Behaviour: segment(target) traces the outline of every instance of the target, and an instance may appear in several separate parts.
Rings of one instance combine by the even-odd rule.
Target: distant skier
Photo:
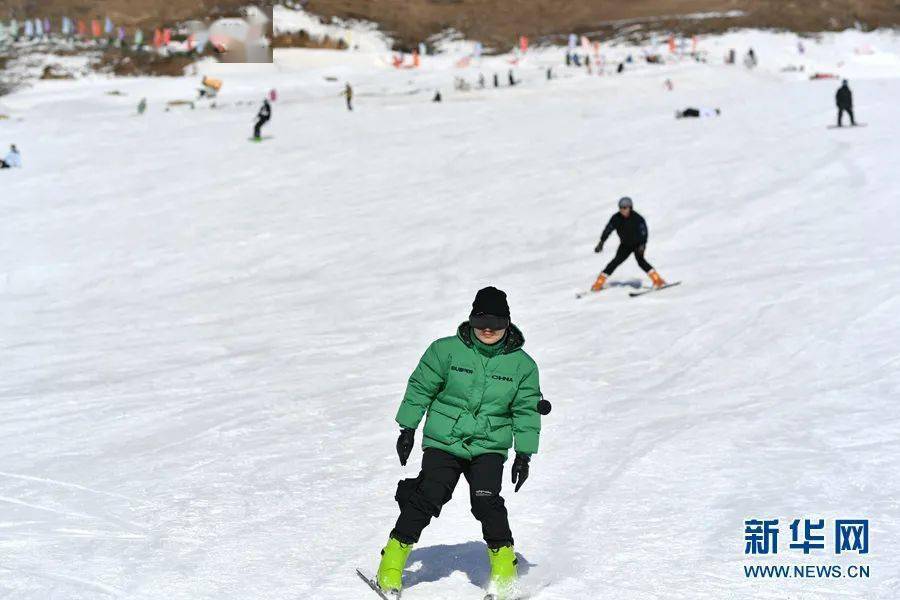
[[[353,89],[348,81],[345,86],[345,89],[343,93],[346,99],[346,104],[348,111],[353,111],[352,101],[353,99]]]
[[[518,82],[515,78],[514,73],[512,69],[511,68],[508,72],[508,80],[510,87],[511,87],[515,86]]]
[[[633,209],[633,203],[630,197],[622,197],[618,203],[619,211],[612,216],[603,231],[599,243],[594,249],[595,253],[599,253],[603,250],[604,244],[615,229],[621,242],[615,256],[607,265],[597,278],[590,290],[597,292],[601,290],[609,277],[621,263],[633,254],[640,267],[648,274],[652,281],[654,287],[658,288],[664,286],[665,282],[652,266],[648,263],[644,257],[648,236],[648,230],[645,219]]]
[[[716,117],[721,115],[721,110],[718,108],[687,108],[683,110],[676,110],[675,115],[677,119],[688,118],[703,118]]]
[[[254,128],[254,139],[259,142],[262,138],[260,129],[271,119],[271,106],[268,99],[264,99],[263,104],[257,115],[257,121]]]
[[[744,62],[745,66],[749,69],[756,67],[758,63],[756,53],[751,47],[746,54]]]
[[[837,123],[838,127],[842,127],[843,115],[845,111],[849,115],[851,126],[856,126],[853,110],[853,104],[852,93],[849,87],[847,80],[843,80],[842,85],[837,91],[836,96],[836,103],[838,110],[838,119]]]
[[[143,115],[147,108],[147,102],[146,98],[142,98],[139,103],[137,109],[138,115]]]
[[[500,84],[499,83],[499,77],[497,73],[493,73],[493,84],[494,88],[499,88]]]
[[[0,162],[0,169],[17,168],[22,166],[21,156],[15,144],[10,145],[10,151]]]
[[[538,370],[534,360],[522,350],[524,336],[511,322],[506,293],[491,286],[477,292],[468,321],[459,326],[455,335],[437,340],[430,345],[410,377],[406,392],[395,418],[401,429],[396,446],[401,465],[405,466],[414,444],[414,432],[427,412],[423,435],[423,457],[419,477],[399,481],[395,497],[401,512],[382,554],[375,582],[385,592],[398,594],[402,588],[402,573],[413,546],[433,517],[438,517],[443,505],[449,501],[461,474],[469,483],[471,511],[481,523],[490,565],[490,584],[501,600],[511,599],[517,577],[516,558],[504,500],[500,495],[507,451],[514,446],[517,455],[510,470],[516,493],[528,477],[530,457],[537,452],[542,414],[549,412],[549,405],[541,398]]]
[[[436,90],[435,94],[433,97],[432,102],[437,103],[443,102],[442,101],[442,96],[440,90]]]

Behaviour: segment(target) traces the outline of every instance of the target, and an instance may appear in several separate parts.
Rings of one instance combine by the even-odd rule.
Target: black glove
[[[598,253],[602,252],[604,244],[603,240],[602,242],[601,240],[597,245],[594,250],[595,253]]]
[[[517,453],[511,470],[512,478],[512,483],[517,484],[514,491],[518,492],[527,479],[529,474],[530,454]]]
[[[415,429],[403,428],[397,440],[396,447],[399,459],[402,466],[405,466],[414,445],[414,437]]]

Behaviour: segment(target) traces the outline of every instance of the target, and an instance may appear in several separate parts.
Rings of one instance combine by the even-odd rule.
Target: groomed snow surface
[[[165,101],[193,97],[200,78],[44,82],[0,100],[0,145],[19,144],[25,168],[0,172],[0,594],[15,599],[373,599],[353,572],[358,565],[373,571],[398,509],[393,499],[397,480],[417,474],[420,449],[402,469],[396,459],[394,414],[414,364],[432,339],[454,333],[478,288],[491,284],[508,291],[513,314],[540,369],[544,395],[553,402],[527,483],[517,495],[505,487],[524,588],[533,600],[897,598],[900,594],[900,217],[898,48],[893,34],[828,36],[798,57],[794,36],[747,32],[702,42],[712,62],[629,67],[623,75],[595,76],[557,66],[555,81],[544,79],[544,65],[562,61],[560,49],[524,59],[517,88],[453,93],[452,77],[506,72],[508,56],[456,71],[453,57],[426,59],[420,71],[397,71],[375,54],[284,53],[271,67],[204,67],[225,80],[218,109],[164,109]],[[454,498],[423,535],[406,574],[407,600],[480,598],[489,567],[462,481]],[[677,288],[631,300],[622,286],[576,301],[613,254],[614,239],[600,257],[591,251],[621,195],[630,195],[650,226],[649,259]],[[869,579],[747,579],[744,565],[869,565]],[[833,130],[835,81],[807,81],[810,69],[832,69],[851,79],[861,129]],[[779,554],[767,558],[744,555],[744,519],[780,518]],[[834,556],[832,527],[837,518],[870,519],[870,554]],[[807,556],[788,548],[792,518],[826,519],[828,547]],[[262,145],[247,142],[257,105],[272,86],[280,93]],[[754,71],[720,64],[725,49],[753,45],[762,64]],[[691,106],[721,107],[719,119],[674,120],[674,110]],[[346,79],[356,85],[356,111],[348,114],[339,95]],[[632,260],[611,279],[649,283]],[[779,72],[788,63],[809,65],[806,75]],[[144,95],[151,106],[142,118],[133,113]],[[438,87],[446,102],[428,101]]]

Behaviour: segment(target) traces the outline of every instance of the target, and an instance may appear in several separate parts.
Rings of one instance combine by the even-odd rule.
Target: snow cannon
[[[200,91],[200,97],[215,98],[220,90],[223,84],[222,80],[217,79],[204,76],[202,80],[202,85],[203,87]]]
[[[552,408],[551,403],[542,396],[537,405],[537,410],[539,414],[543,415],[547,415],[551,412]]]

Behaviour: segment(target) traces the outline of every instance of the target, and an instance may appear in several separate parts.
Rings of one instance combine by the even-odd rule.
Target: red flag
[[[671,35],[668,42],[669,48],[670,53],[675,54],[676,52],[676,43],[674,35]]]
[[[91,21],[91,29],[93,37],[101,37],[101,26],[100,21],[96,19]]]
[[[82,20],[78,20],[77,27],[78,34],[80,37],[84,37],[86,35],[87,31],[87,27],[84,21]]]
[[[519,45],[520,43],[520,49],[522,53],[528,52],[527,51],[529,42],[527,36],[522,35],[524,36],[520,36]]]
[[[162,33],[159,29],[155,29],[154,35],[153,44],[155,48],[159,48],[162,44]]]
[[[171,36],[172,30],[169,28],[165,28],[163,34],[163,40],[165,45],[169,45],[171,41]]]

